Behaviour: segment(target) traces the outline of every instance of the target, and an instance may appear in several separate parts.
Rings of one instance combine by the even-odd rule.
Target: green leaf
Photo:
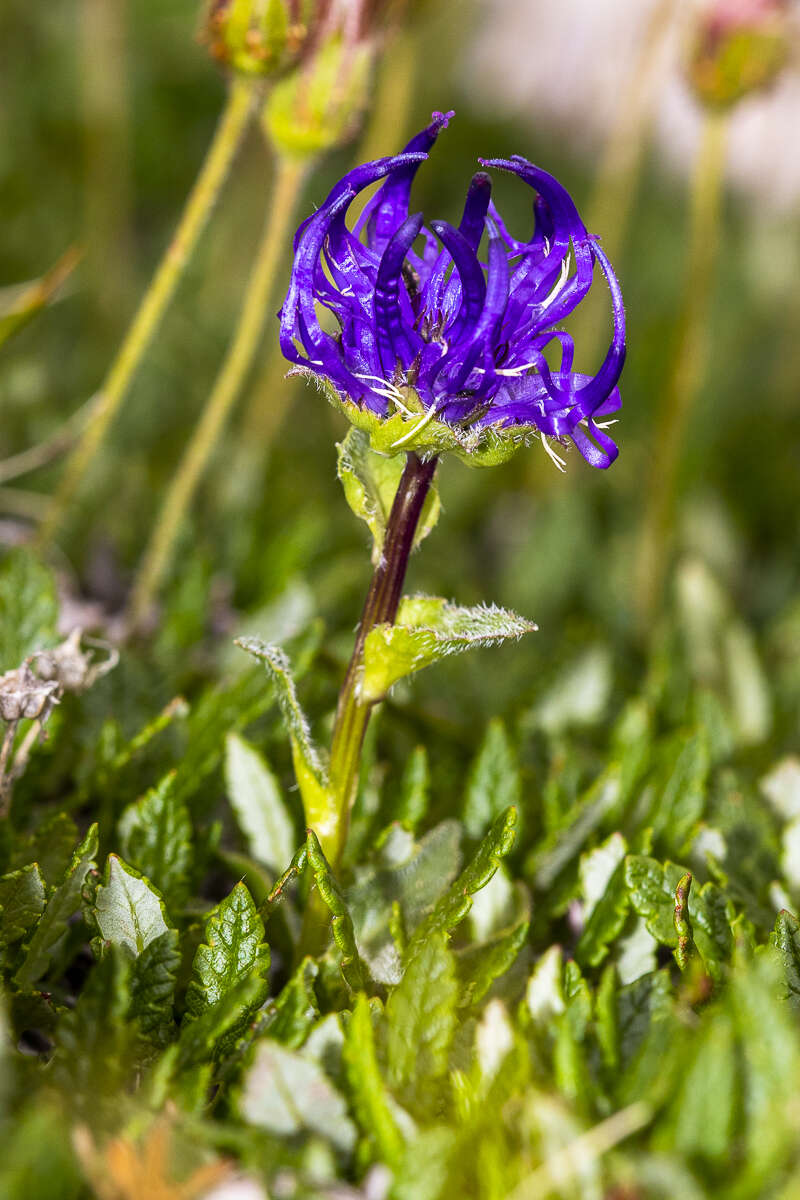
[[[279,647],[269,645],[256,638],[236,638],[236,644],[263,663],[276,689],[277,697],[283,720],[290,738],[296,780],[303,800],[306,824],[313,827],[323,839],[336,832],[336,805],[330,794],[327,769],[312,738],[308,721],[299,703],[287,656]]]
[[[131,1067],[134,1027],[127,1019],[130,1006],[130,961],[117,947],[112,947],[110,951],[91,971],[74,1010],[64,1016],[58,1025],[56,1055],[53,1065],[55,1078],[69,1094],[71,1100],[79,1109],[96,1107],[100,1095],[104,1105],[123,1105],[127,1099],[122,1086]]]
[[[669,764],[666,782],[661,793],[653,807],[652,824],[656,835],[662,834],[668,837],[670,845],[679,850],[695,825],[705,810],[708,775],[710,767],[710,755],[706,734],[701,731],[688,738],[681,733],[667,743],[663,752],[665,762]]]
[[[411,1083],[441,1076],[447,1068],[447,1055],[455,1030],[459,986],[456,976],[454,956],[447,947],[445,934],[437,931],[429,937],[409,959],[403,978],[390,994],[385,1008],[388,1022],[387,1051],[389,1077],[393,1087],[402,1089]]]
[[[232,1048],[264,1001],[266,984],[258,967],[225,991],[217,1002],[205,1008],[195,1020],[188,1016],[180,1031],[175,1058],[175,1065],[178,1076],[186,1070],[222,1056]]]
[[[269,947],[264,943],[264,926],[249,892],[244,884],[238,883],[229,895],[209,915],[205,928],[205,943],[198,946],[193,963],[193,977],[188,989],[186,1001],[189,1014],[195,1018],[217,1003],[243,980],[253,977],[261,979],[261,990],[257,1008],[266,997],[268,987],[266,977],[270,959]]]
[[[307,861],[313,872],[318,889],[322,898],[332,915],[332,929],[334,940],[341,954],[341,969],[345,980],[352,989],[358,990],[363,984],[363,974],[357,948],[353,923],[344,895],[331,871],[314,830],[309,830],[307,837]]]
[[[800,1009],[800,922],[797,917],[783,909],[777,916],[774,931],[770,934],[769,943],[777,953],[782,964],[785,983],[785,997],[795,1010]]]
[[[169,929],[149,942],[133,963],[130,982],[130,1000],[129,1017],[138,1020],[141,1036],[153,1046],[160,1049],[169,1044],[175,1033],[175,1022],[173,1008],[176,980],[181,961],[177,930]]]
[[[25,957],[15,977],[17,983],[21,988],[29,987],[45,974],[67,930],[69,919],[80,909],[82,888],[89,871],[96,867],[94,860],[98,846],[98,826],[93,824],[76,850],[63,880],[51,896],[26,949]]]
[[[268,1038],[263,1038],[256,1045],[252,1060],[246,1071],[237,1102],[238,1113],[248,1123],[283,1138],[289,1138],[304,1133],[313,1133],[325,1139],[344,1152],[350,1151],[356,1142],[356,1130],[347,1112],[347,1105],[317,1062]]]
[[[61,879],[69,864],[79,835],[75,822],[66,812],[55,812],[46,817],[29,836],[18,841],[13,858],[13,866],[22,867],[32,862],[37,862],[45,882],[53,886]]]
[[[412,830],[422,821],[428,811],[430,787],[430,773],[426,748],[422,745],[415,747],[405,764],[400,789],[400,796],[392,814],[393,818]]]
[[[292,858],[297,842],[293,821],[284,801],[277,779],[261,755],[240,735],[233,733],[226,737],[225,775],[229,800],[251,855],[275,873],[281,871]]]
[[[0,570],[0,673],[19,667],[28,654],[55,644],[57,637],[58,604],[54,577],[28,549],[16,548],[4,555]]]
[[[481,836],[489,824],[507,807],[517,805],[520,799],[521,785],[518,761],[503,722],[495,717],[489,724],[477,756],[470,769],[464,805],[464,825],[469,836],[476,838]]]
[[[343,1051],[344,1062],[353,1108],[361,1127],[373,1143],[378,1157],[391,1166],[399,1164],[403,1150],[403,1139],[394,1117],[378,1065],[370,1004],[365,994],[361,993],[357,998],[347,1029]]]
[[[621,834],[615,833],[603,844],[582,857],[580,868],[582,894],[584,901],[584,924],[575,954],[581,963],[596,967],[604,960],[610,945],[621,931],[628,911],[629,901],[625,883],[625,867],[624,862],[627,846]]]
[[[116,855],[109,854],[104,877],[95,894],[93,913],[101,938],[106,942],[123,947],[135,957],[141,953],[151,942],[166,932],[168,927],[163,903],[148,881]]]
[[[505,975],[514,963],[526,942],[530,924],[526,919],[509,931],[496,934],[486,941],[457,952],[456,958],[461,989],[460,1006],[467,1007],[478,1004],[485,996],[495,981]]]
[[[675,892],[687,869],[670,862],[662,865],[651,857],[631,855],[625,861],[625,879],[633,908],[645,920],[648,931],[662,944],[675,949],[679,943],[675,925]],[[730,959],[733,947],[732,923],[735,915],[732,904],[716,883],[709,882],[699,889],[692,889],[688,903],[688,913],[693,932],[693,939],[708,971],[715,979],[720,977],[722,965]]]
[[[446,821],[439,824],[417,843],[407,831],[393,826],[381,850],[382,862],[360,869],[355,883],[345,894],[353,920],[361,956],[367,963],[373,979],[384,984],[397,984],[403,976],[400,955],[392,933],[394,911],[398,909],[407,930],[413,930],[456,876],[461,865],[460,842],[460,827],[456,821]]]
[[[360,696],[364,702],[371,703],[383,698],[391,686],[399,680],[444,658],[477,647],[491,646],[536,630],[537,626],[509,611],[493,606],[471,608],[459,607],[441,598],[418,595],[404,598],[400,604],[395,625],[377,625],[368,634],[365,642]]]
[[[296,1048],[303,1044],[311,1030],[320,1018],[320,1014],[314,988],[319,972],[316,961],[306,956],[274,1001],[264,1028],[269,1037],[291,1048]]]
[[[381,556],[386,527],[393,502],[405,464],[405,455],[386,456],[370,449],[368,434],[352,426],[343,442],[337,444],[338,462],[338,473],[348,504],[355,515],[367,523],[373,538],[372,561],[377,564]],[[434,482],[426,497],[415,533],[413,546],[418,546],[436,525],[440,511],[440,499]]]
[[[716,1012],[713,1020],[704,1025],[690,1065],[682,1073],[681,1086],[673,1107],[674,1141],[679,1153],[721,1163],[730,1155],[740,1096],[734,1023],[726,1012]]]
[[[38,864],[34,862],[28,866],[0,877],[0,946],[7,946],[23,938],[40,917],[45,907],[46,899],[46,889]]]
[[[439,931],[448,933],[460,923],[470,910],[474,893],[486,885],[495,873],[501,861],[512,849],[516,836],[517,810],[511,807],[497,817],[491,828],[480,844],[475,855],[465,869],[414,932],[409,945],[409,955],[413,955],[425,941]]]
[[[170,772],[140,799],[126,808],[119,821],[119,831],[122,854],[130,863],[159,889],[170,911],[178,911],[185,903],[189,889],[189,873],[192,861],[192,827],[187,808],[176,794],[176,772]]]

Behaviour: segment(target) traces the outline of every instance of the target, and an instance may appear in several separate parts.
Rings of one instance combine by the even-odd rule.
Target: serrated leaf
[[[413,955],[426,940],[439,931],[448,933],[458,925],[468,913],[472,905],[472,896],[491,879],[502,860],[512,849],[516,835],[517,811],[513,807],[500,814],[480,844],[474,856],[465,869],[414,932],[409,944],[409,955]]]
[[[440,1076],[446,1068],[448,1051],[455,1029],[459,985],[456,977],[455,960],[446,943],[446,934],[438,931],[426,939],[409,959],[402,979],[389,996],[386,1007],[388,1025],[387,1054],[390,1081],[395,1088],[402,1089],[412,1082]]]
[[[45,882],[53,886],[62,878],[71,860],[74,848],[79,837],[77,826],[70,816],[63,812],[55,812],[43,820],[35,829],[30,836],[17,842],[12,865],[22,867],[32,862],[37,862]]]
[[[349,506],[356,516],[367,523],[373,538],[372,562],[376,564],[380,560],[387,523],[405,464],[405,455],[386,456],[370,449],[369,436],[352,426],[343,442],[337,444],[338,474]],[[418,546],[436,525],[440,512],[440,499],[434,482],[428,491],[414,536],[414,547]]]
[[[675,925],[675,891],[686,872],[685,868],[670,862],[662,864],[647,856],[629,855],[625,861],[625,879],[633,908],[645,921],[648,930],[657,941],[674,949],[679,943]],[[694,942],[710,975],[719,979],[722,964],[729,960],[733,946],[731,926],[734,916],[733,907],[717,884],[710,882],[699,889],[692,889],[688,903],[688,914],[693,930]]]
[[[270,960],[269,948],[264,942],[264,925],[248,890],[243,883],[238,883],[231,892],[209,915],[205,928],[205,942],[198,947],[193,962],[193,977],[186,994],[187,1008],[192,1017],[197,1017],[216,1004],[231,990],[248,978],[261,979],[261,989],[257,1007],[263,1002],[267,993],[266,975]]]
[[[800,921],[788,911],[782,910],[777,917],[774,929],[769,938],[769,943],[776,951],[782,963],[785,982],[785,996],[794,1009],[800,1009]]]
[[[390,1106],[384,1083],[378,1066],[370,1005],[366,996],[362,992],[357,998],[347,1029],[343,1050],[343,1059],[353,1107],[361,1127],[374,1144],[378,1156],[390,1166],[395,1166],[402,1156],[403,1140]]]
[[[0,880],[0,946],[7,946],[23,938],[40,917],[46,902],[46,889],[38,864],[32,863],[26,867],[3,876]]]
[[[291,674],[288,658],[279,647],[269,645],[256,638],[238,638],[235,643],[262,663],[275,686],[279,706],[291,743],[294,769],[297,782],[303,801],[306,824],[313,827],[324,841],[336,833],[336,805],[330,793],[326,767],[312,738],[309,723],[298,701],[295,684]]]
[[[317,1134],[344,1152],[351,1150],[356,1141],[356,1130],[348,1114],[345,1102],[317,1062],[264,1037],[257,1043],[252,1061],[246,1071],[237,1104],[238,1111],[246,1122],[282,1137],[290,1137],[306,1132]]]
[[[653,807],[652,824],[656,835],[662,834],[668,836],[670,845],[679,850],[688,835],[705,810],[708,773],[710,768],[710,757],[707,736],[701,731],[688,738],[682,733],[669,741],[664,751],[664,756],[669,766],[664,786]]]
[[[134,956],[138,955],[153,941],[167,931],[168,927],[162,901],[146,880],[115,854],[109,854],[104,878],[96,890],[93,913],[101,938],[105,941],[124,948]]]
[[[363,974],[357,948],[353,922],[342,891],[330,868],[314,831],[310,829],[307,836],[307,861],[313,873],[321,897],[332,914],[332,929],[334,940],[341,954],[341,971],[348,985],[357,991],[363,984]]]
[[[98,826],[93,824],[75,851],[63,880],[50,898],[35,928],[21,965],[15,977],[17,983],[21,988],[29,987],[43,976],[49,968],[53,956],[66,932],[69,920],[81,907],[81,893],[86,876],[96,865],[94,861],[98,846]]]
[[[359,871],[356,883],[345,893],[353,920],[360,954],[367,963],[373,979],[384,984],[397,984],[403,975],[400,956],[391,932],[393,908],[397,905],[407,930],[413,930],[456,876],[461,864],[460,843],[460,827],[456,821],[446,821],[439,824],[417,843],[405,830],[394,828],[382,849],[383,864],[368,867]]]
[[[133,1043],[134,1028],[127,1019],[130,1003],[130,961],[117,947],[112,947],[107,955],[93,967],[75,1008],[64,1016],[58,1025],[57,1048],[53,1066],[56,1080],[69,1091],[71,1101],[81,1107],[97,1105],[98,1095],[102,1095],[106,1103],[113,1102],[120,1090],[131,1063],[130,1051]]]
[[[461,989],[460,1006],[467,1007],[478,1004],[485,996],[495,981],[505,975],[514,963],[526,941],[530,925],[526,919],[507,932],[495,934],[486,941],[457,952],[456,958]]]
[[[5,554],[0,565],[0,661],[0,673],[19,667],[27,655],[53,645],[57,638],[58,607],[55,581],[51,573],[29,549],[15,548]]]
[[[180,955],[177,930],[168,929],[159,936],[151,940],[135,960],[131,971],[129,1017],[138,1020],[140,1033],[145,1040],[158,1049],[165,1047],[172,1040],[175,1030],[173,1007],[176,979],[180,963]]]
[[[179,1073],[218,1057],[234,1046],[237,1040],[263,1002],[265,993],[265,984],[261,972],[257,969],[224,992],[216,1003],[204,1009],[196,1019],[186,1020],[181,1029],[175,1054],[175,1066]]]
[[[280,872],[292,858],[297,842],[293,821],[284,801],[277,779],[261,755],[238,734],[229,734],[226,740],[225,774],[229,800],[251,855],[275,873]]]
[[[391,686],[399,680],[444,658],[477,647],[489,647],[537,630],[537,626],[514,613],[494,606],[460,607],[441,598],[418,595],[404,598],[400,603],[395,624],[381,624],[370,630],[365,641],[360,696],[365,703],[373,703],[383,698]]]
[[[170,911],[178,911],[186,901],[189,888],[189,873],[192,861],[192,828],[188,810],[176,794],[176,773],[170,772],[140,799],[126,808],[119,821],[120,844],[123,857],[159,889]]]
[[[297,1048],[304,1043],[314,1025],[319,1021],[320,1014],[314,988],[320,969],[312,958],[306,957],[273,1002],[264,1030],[271,1038],[290,1048]]]
[[[518,804],[521,792],[521,782],[518,761],[503,722],[495,717],[489,724],[478,754],[471,767],[467,783],[463,819],[468,836],[476,838],[481,836],[489,824],[506,808]]]

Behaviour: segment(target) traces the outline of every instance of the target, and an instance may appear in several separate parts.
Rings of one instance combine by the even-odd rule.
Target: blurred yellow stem
[[[289,159],[279,160],[261,239],[250,275],[236,330],[204,410],[197,424],[169,489],[142,561],[132,594],[129,613],[131,626],[135,629],[150,610],[171,558],[176,540],[198,483],[216,446],[221,431],[251,367],[259,344],[274,276],[287,242],[296,201],[306,170],[305,164]]]
[[[38,543],[40,547],[50,542],[57,531],[75,494],[83,481],[124,398],[214,206],[247,126],[256,90],[250,81],[234,80],[231,84],[226,105],[205,160],[191,192],[174,235],[141,302],[121,347],[98,393],[99,402],[97,410],[67,462],[63,478],[40,529]]]
[[[706,363],[710,304],[718,251],[728,122],[726,113],[710,111],[706,114],[704,127],[691,185],[689,254],[684,301],[672,365],[662,397],[651,446],[652,477],[639,544],[635,581],[635,603],[642,628],[647,629],[660,603],[671,549],[676,483],[681,452],[694,398],[702,382]]]

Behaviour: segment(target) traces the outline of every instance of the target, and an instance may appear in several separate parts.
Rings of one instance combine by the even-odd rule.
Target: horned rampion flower
[[[482,166],[510,172],[533,189],[534,228],[529,241],[518,241],[508,232],[491,199],[491,179],[483,170],[472,177],[459,226],[409,213],[410,190],[416,173],[452,114],[436,113],[400,154],[355,167],[335,185],[320,208],[297,229],[290,288],[281,311],[281,348],[297,370],[317,376],[329,398],[356,426],[368,432],[374,449],[388,454],[415,449],[422,457],[450,451],[472,464],[489,465],[505,460],[519,447],[539,437],[559,466],[564,463],[550,442],[574,444],[590,465],[607,468],[616,457],[618,449],[605,430],[606,420],[622,405],[617,386],[625,355],[625,319],[620,287],[601,246],[586,230],[568,193],[553,177],[523,158],[479,160]],[[597,263],[611,291],[614,333],[605,359],[594,377],[573,371],[574,341],[559,326],[588,293]],[[347,223],[348,206],[363,189],[384,179],[351,230]]]

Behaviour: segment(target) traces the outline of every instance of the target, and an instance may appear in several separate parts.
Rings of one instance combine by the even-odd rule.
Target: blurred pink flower
[[[798,17],[797,0],[719,0],[713,5],[690,0],[563,0],[557,5],[545,0],[479,0],[478,28],[464,62],[468,95],[480,108],[518,119],[527,117],[535,127],[564,134],[579,151],[596,158],[620,115],[620,106],[628,102],[630,81],[645,52],[647,40],[661,16],[657,45],[653,47],[644,90],[652,104],[653,137],[664,161],[678,171],[688,171],[697,151],[703,115],[686,79],[686,57],[694,23],[715,8],[713,18],[724,31],[784,11],[792,34],[796,36]],[[800,122],[800,75],[791,62],[770,88],[740,100],[731,113],[727,169],[730,181],[741,190],[758,195],[760,203],[779,210],[789,210],[800,202],[800,155],[792,151]]]

